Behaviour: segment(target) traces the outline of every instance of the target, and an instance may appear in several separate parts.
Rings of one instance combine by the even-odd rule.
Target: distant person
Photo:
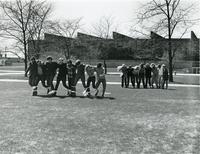
[[[26,71],[25,73],[25,77],[27,77],[28,72],[29,74],[29,81],[28,81],[30,86],[31,86],[33,91],[32,92],[32,96],[36,96],[37,95],[37,91],[38,77],[38,67],[35,57],[31,57],[30,61],[29,66]]]
[[[130,81],[132,85],[134,88],[134,84],[133,81],[134,83],[133,78],[133,69],[131,65],[129,65],[129,67],[127,69],[127,83],[126,87],[129,87],[129,83]]]
[[[152,88],[154,88],[154,84],[155,84],[157,89],[158,87],[158,69],[154,63],[151,64],[152,72],[152,80],[150,81],[152,81],[151,85],[152,83]]]
[[[165,64],[162,65],[163,69],[163,77],[162,88],[163,90],[166,84],[166,89],[168,89],[168,79],[169,77],[168,70]]]
[[[76,68],[74,64],[73,64],[71,60],[68,60],[67,63],[67,70],[68,82],[69,92],[68,90],[68,95],[74,97],[76,96],[76,87],[75,82],[76,72]]]
[[[145,85],[147,89],[148,85],[149,83],[149,88],[151,88],[151,74],[152,70],[148,62],[145,66],[145,76],[146,80],[145,78],[146,84]]]
[[[48,93],[53,90],[54,90],[54,88],[53,81],[56,74],[57,66],[58,66],[56,62],[53,62],[53,59],[50,55],[49,57],[48,55],[46,65],[45,64],[46,68],[45,72],[46,72],[47,87],[48,85],[47,92]]]
[[[139,66],[135,66],[133,69],[133,87],[135,88],[136,87],[135,84],[136,82],[138,88],[139,86],[138,80],[139,78]]]
[[[128,69],[127,71],[127,66],[124,64],[121,65],[123,66],[118,66],[117,70],[118,68],[118,71],[121,71],[122,72],[121,77],[121,87],[124,88],[122,87],[127,87],[127,79],[128,81],[127,77]]]
[[[142,80],[143,88],[146,88],[145,79],[145,70],[143,62],[141,65],[140,63],[139,73],[138,86],[138,88],[140,88],[140,84]]]
[[[97,66],[97,68],[95,69],[97,76],[97,81],[96,86],[95,86],[97,90],[95,94],[95,96],[97,96],[99,91],[98,88],[101,83],[103,87],[102,93],[102,97],[104,97],[106,88],[106,84],[105,71],[102,65],[102,63],[98,63]]]
[[[75,85],[76,85],[79,80],[80,79],[84,88],[86,88],[85,79],[85,65],[81,63],[81,61],[80,60],[76,60],[75,67],[76,65],[76,70]]]
[[[64,64],[64,59],[63,58],[59,58],[57,67],[58,67],[57,77],[56,82],[55,90],[57,91],[57,90],[59,86],[61,80],[63,85],[67,90],[68,88],[68,87],[66,83],[67,68],[67,64],[65,62]]]
[[[163,69],[161,65],[160,64],[157,66],[158,70],[158,88],[161,88],[162,84],[163,76]]]

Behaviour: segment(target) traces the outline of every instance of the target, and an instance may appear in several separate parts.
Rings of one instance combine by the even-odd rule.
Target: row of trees
[[[66,37],[74,37],[77,31],[81,29],[82,25],[81,22],[83,18],[72,19],[68,19],[61,21],[50,20],[52,10],[52,6],[47,1],[27,0],[17,0],[11,1],[0,1],[0,9],[1,13],[0,20],[0,36],[6,38],[10,39],[14,39],[16,43],[15,47],[19,49],[24,54],[25,70],[27,67],[27,63],[28,59],[27,48],[28,42],[31,40],[41,40],[44,32],[47,32],[60,35]],[[173,72],[173,58],[175,54],[175,50],[173,51],[171,39],[172,39],[174,33],[177,29],[183,31],[181,38],[185,34],[189,27],[198,20],[192,20],[190,19],[192,11],[194,7],[193,5],[186,5],[185,7],[181,4],[181,0],[150,0],[143,6],[138,13],[137,19],[139,26],[137,24],[134,28],[134,32],[142,32],[144,29],[148,31],[155,31],[161,34],[165,34],[168,39],[168,56],[170,77],[170,81],[173,81],[172,70]],[[91,33],[97,36],[107,39],[111,38],[111,32],[117,30],[117,27],[113,17],[109,16],[105,17],[102,17],[97,23],[93,25]],[[64,57],[69,58],[70,54],[70,46],[69,41],[66,40],[66,46],[67,52]],[[136,31],[135,27],[141,27],[142,29]],[[40,50],[35,43],[36,51]]]

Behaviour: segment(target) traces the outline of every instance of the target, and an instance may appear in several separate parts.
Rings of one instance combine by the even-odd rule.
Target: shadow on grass
[[[146,88],[140,87],[142,88],[138,88],[126,87],[128,88],[123,88],[125,89],[138,90],[177,90],[173,88],[164,89],[160,88]]]
[[[77,96],[73,97],[69,96],[58,95],[54,96],[42,95],[37,95],[37,97],[46,98],[58,98],[62,99],[67,98],[77,98],[92,99],[106,99],[113,100],[116,98],[112,97],[105,97],[95,96],[97,97],[93,96],[88,97],[86,96]]]

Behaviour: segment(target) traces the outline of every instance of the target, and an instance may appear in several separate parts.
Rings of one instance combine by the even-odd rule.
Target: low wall
[[[138,65],[142,63],[147,63],[152,64],[150,63],[160,64],[164,64],[168,66],[168,62],[164,61],[156,61],[148,60],[150,61],[146,60],[145,61],[143,60],[106,60],[106,64],[108,68],[114,68],[118,66],[123,64],[135,66],[136,65]],[[194,62],[190,61],[175,61],[175,63],[174,68],[177,69],[185,69],[183,68],[191,69],[192,67],[192,63]],[[99,62],[102,62],[103,64],[103,60],[82,60],[82,62],[88,64],[95,65]]]

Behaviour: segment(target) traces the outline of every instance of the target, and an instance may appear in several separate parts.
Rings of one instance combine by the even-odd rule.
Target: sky
[[[82,22],[84,31],[89,33],[91,30],[91,26],[98,22],[101,17],[104,16],[111,16],[114,18],[114,22],[117,24],[119,32],[128,35],[132,35],[130,31],[130,27],[135,24],[138,10],[139,10],[142,4],[149,1],[150,0],[48,0],[49,2],[53,4],[53,8],[54,10],[52,14],[52,18],[57,19],[66,19],[82,17],[83,18]],[[187,34],[183,37],[190,37],[190,31],[191,30],[193,30],[200,39],[200,23],[199,23],[193,27],[189,30]],[[199,4],[200,4],[199,0],[184,0],[180,1],[185,5],[189,5],[192,1],[193,2],[199,5],[195,6],[200,8]],[[199,12],[194,14],[194,18],[199,18],[200,16],[200,10]]]
[[[52,4],[53,10],[51,15],[51,19],[61,20],[66,19],[71,19],[78,18],[82,17],[82,29],[80,32],[88,33],[89,34],[92,30],[92,25],[93,25],[99,21],[102,16],[112,16],[118,28],[118,32],[119,32],[126,35],[134,37],[132,33],[130,31],[130,27],[135,24],[136,20],[137,13],[140,8],[142,3],[148,2],[150,0],[45,0],[48,2]],[[193,30],[199,39],[200,37],[200,21],[198,24],[192,27],[184,37],[186,38],[190,38],[190,31]],[[5,49],[5,45],[8,49],[10,41],[6,40],[1,40],[0,49]],[[195,6],[200,8],[199,5],[200,4],[199,0],[182,0],[181,2],[185,3],[186,6],[192,2],[196,2],[197,6]],[[200,11],[194,13],[194,17],[196,18],[200,18]]]
[[[133,0],[72,0],[49,0],[53,5],[54,12],[52,14],[53,18],[56,19],[65,19],[63,18],[70,19],[82,17],[82,20],[83,28],[86,32],[90,32],[91,30],[91,26],[98,22],[102,16],[111,16],[117,25],[120,32],[125,33],[127,34],[130,26],[135,17],[135,12],[134,8],[136,8],[137,2]]]

